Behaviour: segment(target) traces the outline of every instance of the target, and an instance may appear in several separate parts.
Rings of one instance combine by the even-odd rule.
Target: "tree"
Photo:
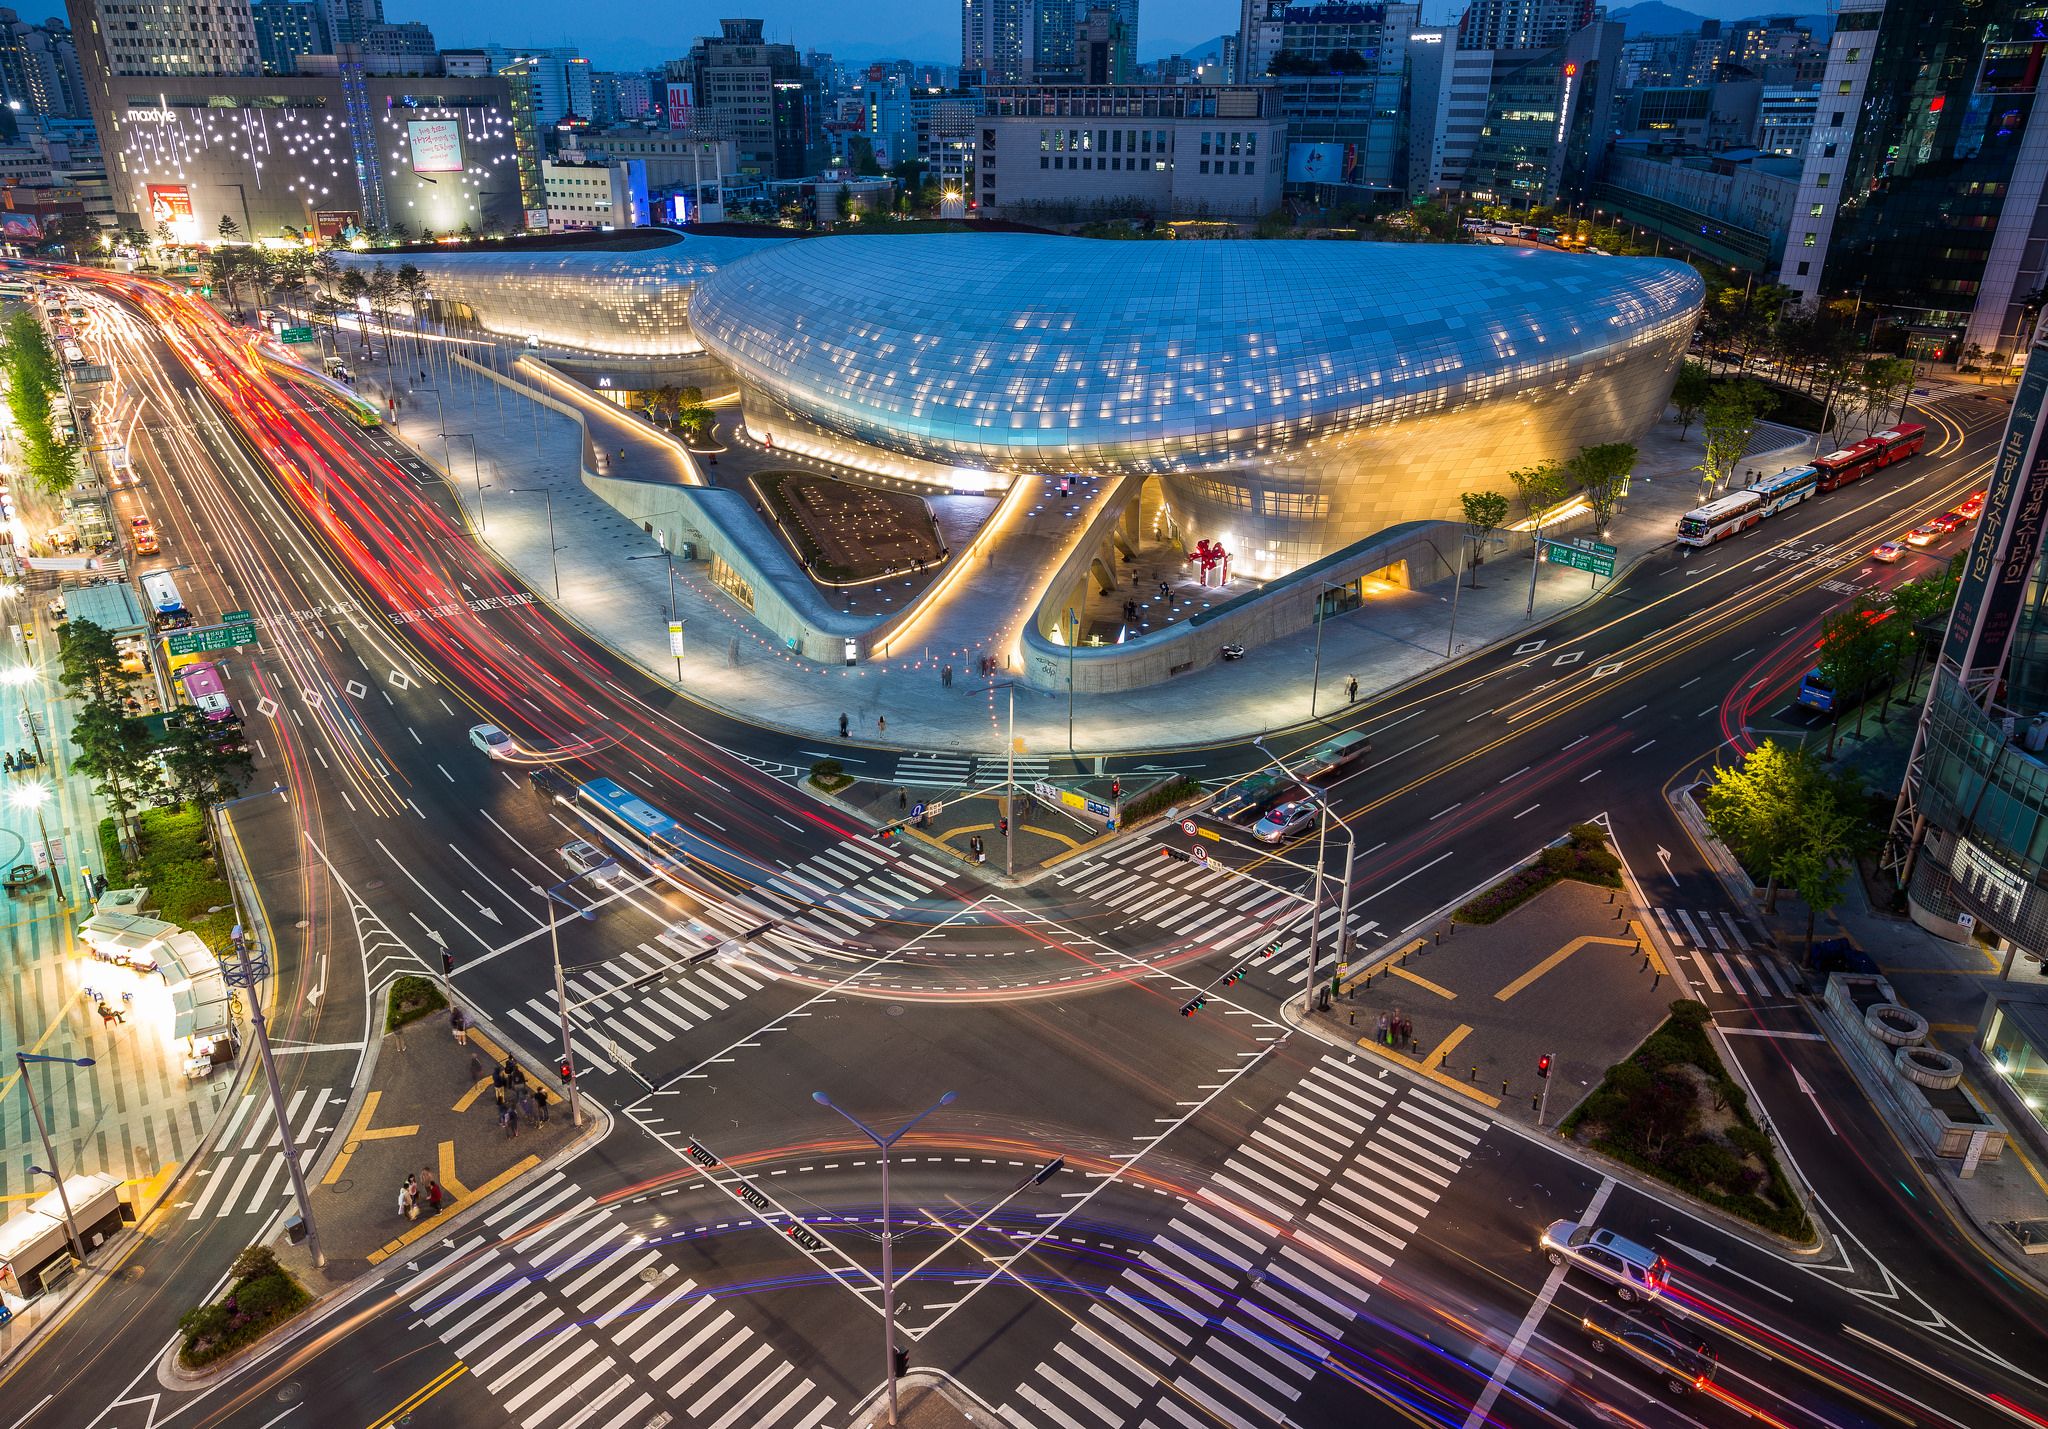
[[[239,795],[253,773],[253,758],[236,731],[205,719],[195,707],[184,706],[172,712],[165,722],[165,737],[160,747],[166,787],[181,801],[201,805],[225,801]]]
[[[133,686],[134,676],[124,667],[123,658],[110,632],[92,621],[82,618],[72,620],[65,626],[60,659],[60,685],[74,699],[85,703],[118,704],[125,700]]]
[[[1509,502],[1506,496],[1496,492],[1464,492],[1460,497],[1467,537],[1471,544],[1471,554],[1468,563],[1472,578],[1472,588],[1478,589],[1477,569],[1483,562],[1485,544],[1489,537],[1505,523],[1509,513]]]
[[[1832,899],[1818,871],[1819,867],[1869,847],[1877,832],[1859,812],[1862,795],[1853,778],[1828,774],[1812,751],[1767,739],[1749,752],[1740,765],[1719,767],[1701,805],[1710,828],[1735,854],[1752,876],[1766,879],[1766,912],[1775,912],[1778,888],[1789,885],[1809,899],[1809,908]]]
[[[1612,442],[1583,447],[1565,464],[1570,477],[1580,487],[1593,511],[1597,533],[1605,536],[1612,515],[1627,487],[1638,453],[1637,447],[1632,443]]]
[[[1818,670],[1834,691],[1834,717],[1828,751],[1831,757],[1842,712],[1850,703],[1858,706],[1858,730],[1861,726],[1862,705],[1874,691],[1895,677],[1906,648],[1902,631],[1886,596],[1863,597],[1824,621],[1819,644]]]
[[[124,846],[133,849],[136,843],[132,814],[151,800],[155,791],[160,770],[151,736],[144,721],[112,703],[95,701],[81,707],[73,724],[72,739],[78,750],[73,767],[95,779],[94,789],[104,797],[121,830]]]
[[[1673,388],[1671,400],[1681,422],[1681,438],[1686,435],[1693,420],[1697,418],[1714,391],[1714,382],[1706,367],[1694,359],[1686,359],[1681,365]]]
[[[697,440],[703,441],[714,420],[712,410],[705,404],[701,388],[694,385],[687,385],[675,390],[674,409],[676,423]]]
[[[1894,406],[1901,407],[1915,377],[1916,366],[1909,358],[1871,358],[1864,362],[1858,380],[1862,422],[1867,430],[1874,430],[1880,422],[1890,423]]]
[[[1513,485],[1526,513],[1532,520],[1539,517],[1560,499],[1568,489],[1568,476],[1562,464],[1555,461],[1543,461],[1531,467],[1508,471],[1507,476]]]
[[[1747,449],[1759,419],[1774,403],[1767,388],[1753,379],[1744,378],[1720,382],[1705,403],[1702,419],[1704,442],[1703,460],[1693,468],[1702,474],[1703,497],[1727,479]]]
[[[1817,793],[1805,811],[1801,838],[1780,865],[1782,879],[1806,905],[1806,953],[1811,958],[1817,912],[1840,897],[1846,876],[1846,863],[1859,854],[1870,852],[1876,843],[1876,830],[1856,807],[1852,791],[1832,787]],[[1843,794],[1850,793],[1849,807],[1844,807]]]
[[[223,214],[217,226],[217,235],[223,243],[231,243],[239,240],[241,233],[238,223],[231,216]]]

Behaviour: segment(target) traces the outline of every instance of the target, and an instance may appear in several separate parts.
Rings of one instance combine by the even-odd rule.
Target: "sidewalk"
[[[493,552],[544,597],[556,591],[544,490],[550,492],[562,614],[665,685],[677,676],[667,639],[668,572],[659,546],[581,484],[579,434],[571,419],[466,373],[434,401],[414,399],[399,409],[393,429],[425,459],[445,470],[453,450],[453,490]],[[848,714],[860,743],[948,753],[999,753],[1006,744],[1006,698],[970,675],[989,628],[1017,617],[977,599],[953,602],[954,613],[902,655],[849,668],[799,661],[768,637],[711,580],[708,564],[677,562],[678,617],[686,623],[682,692],[742,719],[820,742],[808,752],[837,747],[838,716]],[[1019,688],[1016,731],[1032,755],[1179,747],[1237,740],[1309,719],[1316,636],[1311,628],[1254,651],[1246,658],[1141,691],[1092,696],[1076,705],[1070,745],[1065,697]],[[1347,677],[1358,677],[1361,699],[1427,673],[1445,661],[1454,593],[1447,582],[1374,598],[1365,608],[1324,622],[1318,715],[1340,708]],[[1456,594],[1456,653],[1468,654],[1564,612],[1599,593],[1590,576],[1547,564],[1538,571],[1534,621],[1527,614],[1530,570],[1525,558],[1481,568],[1481,585]],[[1673,540],[1677,517],[1697,504],[1698,424],[1684,440],[1668,418],[1644,440],[1635,494],[1613,525],[1621,570]],[[612,469],[654,480],[678,481],[675,455],[645,423],[600,411]],[[1783,448],[1791,461],[1801,434],[1766,426],[1739,470],[1774,469],[1770,452]],[[1051,497],[1041,503],[1049,542],[1075,518]],[[385,375],[371,369],[363,385],[380,391]],[[947,662],[957,669],[950,688],[941,682]],[[585,404],[594,412],[609,405],[593,394]],[[1007,580],[1000,551],[993,574]]]
[[[445,1010],[427,1014],[396,1032],[385,1033],[341,1124],[308,1174],[308,1187],[325,1267],[315,1267],[308,1243],[277,1246],[281,1258],[317,1298],[343,1286],[422,1239],[438,1235],[450,1221],[603,1129],[606,1120],[585,1097],[583,1132],[573,1127],[563,1090],[552,1070],[528,1063],[519,1065],[531,1087],[546,1094],[545,1122],[521,1114],[512,1133],[501,1128],[493,1076],[508,1055],[504,1046],[482,1029],[471,1026],[466,1046],[457,1044]],[[419,1217],[409,1220],[399,1209],[398,1194],[408,1177],[419,1178]],[[428,1182],[439,1184],[444,1198],[438,1214],[431,1209]],[[375,1009],[381,1024],[386,998],[380,994]]]

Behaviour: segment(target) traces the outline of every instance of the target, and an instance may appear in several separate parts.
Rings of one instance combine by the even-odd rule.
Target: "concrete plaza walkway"
[[[394,425],[403,439],[436,467],[453,463],[452,487],[491,550],[540,594],[553,595],[562,615],[661,681],[675,683],[678,668],[668,648],[668,573],[657,543],[585,489],[580,476],[581,438],[573,420],[460,368],[433,392],[402,400]],[[795,659],[712,584],[706,563],[677,563],[679,617],[686,625],[680,689],[690,697],[749,721],[820,741],[836,740],[841,713],[849,717],[855,742],[945,754],[997,754],[1005,746],[1009,697],[974,673],[996,625],[1015,625],[1020,572],[1046,569],[1021,545],[1012,563],[1000,544],[988,571],[976,572],[946,619],[916,634],[917,649],[850,668]],[[1075,701],[1056,693],[1017,689],[1015,730],[1033,756],[1128,752],[1232,741],[1310,718],[1316,632],[1310,629],[1161,686]],[[1545,621],[1597,594],[1592,577],[1548,564],[1537,572],[1534,620],[1528,615],[1530,566],[1525,558],[1498,560],[1457,596],[1455,651],[1451,650],[1451,582],[1388,594],[1324,625],[1316,713],[1331,714],[1354,675],[1362,699]],[[1633,495],[1612,526],[1621,569],[1674,540],[1677,517],[1697,503],[1698,427],[1684,440],[1668,418],[1644,440]],[[644,424],[593,395],[583,404],[603,426],[593,434],[613,472],[660,483],[689,481],[671,445]],[[1802,434],[1766,426],[1743,465],[1773,470],[1795,455]],[[1045,539],[1086,516],[1096,483],[1070,518],[1047,478],[1041,515],[1052,525]],[[388,373],[365,370],[364,384],[380,395]],[[549,553],[549,497],[555,548]]]

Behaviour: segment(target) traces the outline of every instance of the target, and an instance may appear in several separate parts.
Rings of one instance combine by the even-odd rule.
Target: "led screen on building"
[[[1356,146],[1335,142],[1313,143],[1297,142],[1288,144],[1287,176],[1288,183],[1351,183],[1357,180],[1358,162]]]
[[[194,242],[198,237],[197,223],[189,188],[183,185],[147,185],[146,192],[152,230],[160,226],[168,228],[173,239],[180,242]]]
[[[423,174],[460,173],[464,169],[460,125],[454,120],[428,120],[424,121],[409,121],[407,126],[411,151],[411,166],[414,172]]]

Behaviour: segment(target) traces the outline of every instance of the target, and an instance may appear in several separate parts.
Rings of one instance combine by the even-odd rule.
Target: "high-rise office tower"
[[[1548,48],[1562,44],[1594,20],[1595,0],[1473,0],[1458,22],[1459,47],[1468,50],[1527,50]]]
[[[962,70],[977,72],[985,83],[1019,83],[1030,77],[1036,52],[1035,35],[1038,0],[962,0]]]
[[[153,3],[149,0],[69,0],[75,38],[90,88],[104,89],[94,81],[109,76],[217,76],[252,75],[262,72],[250,0],[221,0],[203,5]]]

